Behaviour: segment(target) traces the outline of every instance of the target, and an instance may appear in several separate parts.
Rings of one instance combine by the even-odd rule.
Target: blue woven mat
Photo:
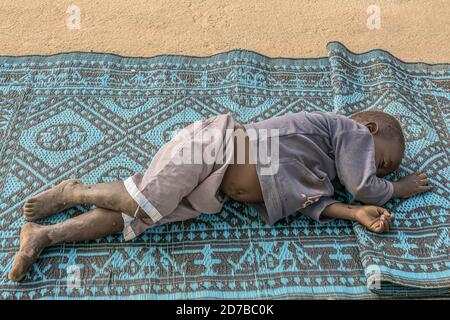
[[[128,58],[107,54],[71,53],[48,56],[0,57],[0,297],[4,299],[29,298],[33,299],[70,298],[122,299],[133,298],[169,299],[176,298],[374,298],[448,295],[450,286],[449,137],[450,65],[405,64],[381,49],[358,55],[351,53],[339,43],[329,43],[328,57],[312,59],[267,58],[254,52],[235,50],[205,58],[166,55],[149,58]],[[6,277],[19,243],[18,232],[24,223],[20,210],[26,198],[69,178],[80,178],[85,184],[123,179],[135,171],[143,171],[159,147],[170,138],[172,131],[190,122],[223,113],[233,114],[242,123],[256,121],[290,112],[321,110],[348,114],[373,108],[382,109],[397,116],[404,127],[407,138],[407,155],[398,176],[423,170],[429,175],[435,191],[406,200],[393,200],[386,205],[398,217],[390,234],[376,235],[355,224],[340,220],[327,225],[318,225],[297,213],[272,227],[265,225],[254,211],[240,204],[230,201],[219,215],[203,215],[195,220],[166,225],[150,230],[131,242],[124,242],[121,235],[78,244],[70,243],[47,248],[22,284],[10,283]],[[47,219],[43,223],[60,222],[90,208],[79,206]],[[338,196],[347,202],[353,200],[341,191]]]

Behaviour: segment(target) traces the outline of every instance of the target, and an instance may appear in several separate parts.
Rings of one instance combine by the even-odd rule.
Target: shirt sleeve
[[[336,200],[332,197],[326,196],[328,197],[323,197],[318,201],[300,210],[301,213],[316,221],[321,223],[325,223],[333,220],[335,219],[331,218],[323,217],[322,214],[325,209],[325,208],[334,203],[340,202]]]
[[[380,206],[389,201],[393,193],[393,186],[391,182],[385,179],[376,176],[375,155],[375,150],[373,138],[369,131],[362,129],[356,129],[354,130],[344,131],[338,134],[334,137],[332,142],[335,150],[335,163],[339,180],[352,195],[355,199],[367,204],[371,204]]]

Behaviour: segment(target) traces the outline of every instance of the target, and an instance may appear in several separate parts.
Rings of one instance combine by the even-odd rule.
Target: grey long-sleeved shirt
[[[328,206],[337,201],[333,199],[334,189],[332,181],[338,179],[356,199],[367,204],[382,205],[392,197],[393,191],[392,183],[376,176],[375,153],[373,137],[367,128],[344,116],[333,113],[314,112],[289,114],[255,123],[244,125],[247,131],[256,130],[256,137],[249,133],[252,150],[256,153],[257,148],[266,142],[270,144],[275,138],[271,135],[278,130],[279,155],[278,170],[273,174],[263,174],[265,166],[259,157],[255,157],[258,175],[265,203],[253,205],[270,225],[294,212],[299,211],[317,221],[323,222],[327,220],[321,217],[323,210]],[[266,129],[268,136],[258,135],[259,129]]]

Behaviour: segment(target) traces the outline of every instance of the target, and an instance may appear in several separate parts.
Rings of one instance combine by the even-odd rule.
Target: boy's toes
[[[17,261],[21,260],[21,257],[17,257],[15,261],[14,267],[10,270],[8,274],[8,278],[10,281],[19,282],[23,280],[26,274],[26,271],[24,267],[16,262]]]
[[[32,204],[37,202],[38,200],[34,197],[30,197],[32,198],[27,199],[26,204]]]
[[[19,273],[15,271],[10,271],[8,274],[8,279],[11,281],[15,282],[19,282],[23,280],[25,276],[24,274]]]
[[[22,212],[23,212],[23,216],[26,217],[30,217],[34,215],[34,211],[33,208],[32,208],[28,206],[24,206]]]
[[[418,177],[422,179],[426,179],[428,177],[426,173],[421,173],[417,175]]]
[[[23,215],[24,219],[28,222],[33,222],[37,220],[39,220],[39,218],[35,211],[26,209],[23,210]]]
[[[25,221],[30,222],[34,222],[34,220],[36,220],[33,215],[30,215],[24,214],[24,217]]]
[[[36,207],[35,205],[31,204],[26,204],[23,206],[23,210],[26,211],[30,211],[30,212],[34,210]]]
[[[26,208],[30,209],[35,207],[36,205],[36,203],[35,202],[31,202],[28,200],[24,203],[23,207],[24,209],[28,209]]]
[[[35,217],[35,208],[33,207],[28,206],[24,206],[23,211],[23,216],[26,221],[30,222],[36,220]]]

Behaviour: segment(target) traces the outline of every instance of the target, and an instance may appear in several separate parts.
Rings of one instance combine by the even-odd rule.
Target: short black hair
[[[405,149],[405,140],[402,128],[397,118],[389,114],[379,110],[371,110],[369,111],[365,111],[359,112],[350,116],[350,119],[360,123],[369,122],[376,122],[380,126],[379,130],[381,135],[385,138],[390,139],[395,139],[399,142],[403,153]]]

